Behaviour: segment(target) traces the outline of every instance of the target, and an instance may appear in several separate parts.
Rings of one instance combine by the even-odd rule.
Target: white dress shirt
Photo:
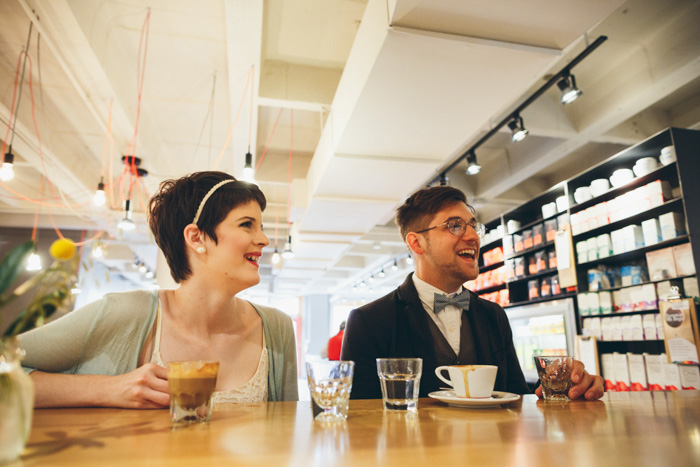
[[[429,284],[422,280],[414,273],[412,277],[413,282],[424,308],[427,313],[435,323],[457,356],[460,350],[461,322],[462,310],[456,306],[451,304],[446,306],[443,310],[438,313],[433,313],[434,295],[436,293],[445,295],[450,298],[463,291],[463,286],[456,293],[447,294],[443,291]]]

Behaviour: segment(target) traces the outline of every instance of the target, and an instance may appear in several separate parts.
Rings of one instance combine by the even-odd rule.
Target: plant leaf
[[[25,259],[34,250],[34,242],[30,240],[13,248],[6,256],[0,266],[0,294],[4,293],[16,279],[19,275],[22,269]]]

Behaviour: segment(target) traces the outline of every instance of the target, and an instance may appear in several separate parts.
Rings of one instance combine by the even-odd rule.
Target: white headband
[[[235,179],[226,179],[214,185],[204,197],[200,203],[192,224],[197,224],[199,218],[206,202],[215,191],[220,187],[228,183],[236,181]]]

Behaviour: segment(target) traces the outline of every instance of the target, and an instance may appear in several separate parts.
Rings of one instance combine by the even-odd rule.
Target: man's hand
[[[591,375],[586,371],[582,362],[573,359],[572,381],[573,385],[569,391],[568,395],[571,400],[584,396],[586,400],[596,400],[601,398],[604,394],[604,381],[602,377],[597,375]],[[535,393],[539,398],[543,397],[541,385],[536,389]]]

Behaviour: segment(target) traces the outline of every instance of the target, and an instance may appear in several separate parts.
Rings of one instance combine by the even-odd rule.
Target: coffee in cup
[[[493,365],[455,365],[453,366],[441,366],[436,368],[435,373],[440,380],[453,387],[456,396],[468,398],[486,398],[491,397],[495,383],[498,367]],[[449,376],[449,380],[444,377],[442,372],[447,369]]]
[[[182,362],[169,362],[167,365],[168,381],[170,397],[170,413],[172,424],[185,424],[209,421],[212,411],[212,396],[215,390],[219,366],[219,362],[211,361],[184,361]]]

